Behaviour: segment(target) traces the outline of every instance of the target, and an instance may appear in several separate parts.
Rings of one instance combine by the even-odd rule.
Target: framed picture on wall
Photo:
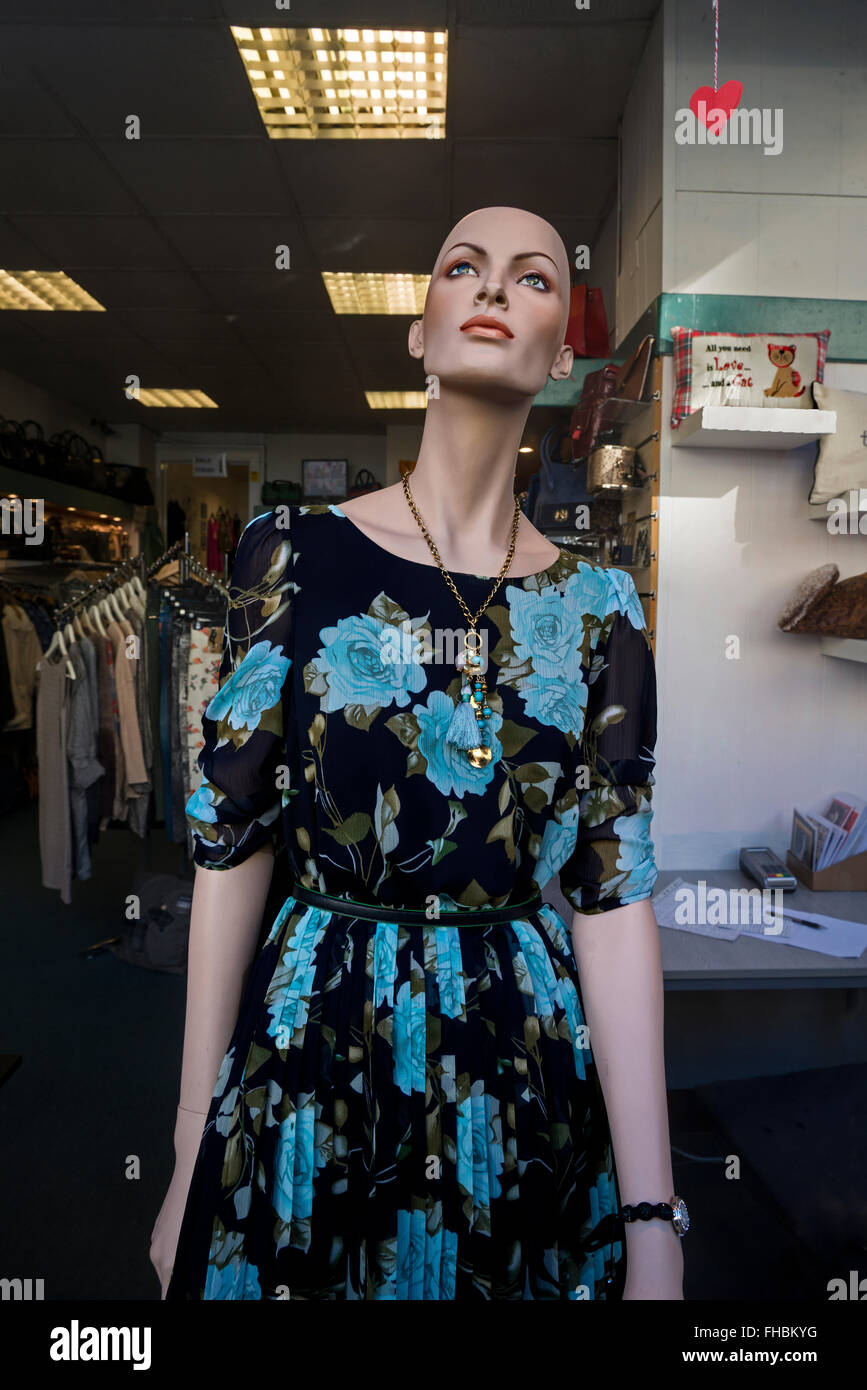
[[[348,459],[302,459],[302,489],[304,497],[345,498],[348,486]]]

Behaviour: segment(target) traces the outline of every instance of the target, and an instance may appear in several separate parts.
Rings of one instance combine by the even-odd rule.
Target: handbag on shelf
[[[270,506],[277,504],[289,505],[300,501],[302,496],[301,483],[284,480],[272,480],[265,482],[262,486],[261,497],[263,504]]]
[[[380,484],[369,469],[362,469],[357,472],[354,482],[347,492],[348,498],[357,497],[382,488]]]
[[[601,288],[581,284],[570,288],[570,312],[564,342],[572,348],[575,356],[592,358],[605,357],[610,351],[609,333]]]
[[[587,375],[584,382],[580,399],[572,414],[570,425],[573,461],[587,457],[592,450],[601,427],[605,401],[613,392],[619,368],[616,363],[608,363],[600,369]]]
[[[10,419],[0,418],[0,463],[10,467],[24,467],[25,449],[24,438],[21,427],[18,422]]]
[[[616,399],[638,402],[643,400],[647,382],[655,339],[654,335],[647,335],[642,341],[627,361],[623,363],[617,374],[612,394]]]

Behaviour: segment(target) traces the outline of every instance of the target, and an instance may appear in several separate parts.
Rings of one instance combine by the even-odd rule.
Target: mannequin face
[[[533,397],[542,389],[547,378],[561,379],[569,376],[573,359],[572,349],[562,344],[569,313],[569,261],[562,240],[549,222],[520,208],[499,207],[476,210],[460,220],[446,239],[435,262],[422,319],[412,322],[408,346],[412,356],[423,359],[426,374],[438,377],[440,385],[503,399]],[[474,325],[468,322],[479,317],[496,320],[503,328]]]

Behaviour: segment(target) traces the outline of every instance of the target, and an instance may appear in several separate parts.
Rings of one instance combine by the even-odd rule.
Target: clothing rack
[[[140,581],[144,580],[144,569],[143,556],[135,559],[130,559],[112,567],[109,572],[83,590],[54,611],[53,615],[55,622],[59,624],[64,615],[88,602],[92,596],[102,591],[110,591],[116,584],[124,582],[138,574]],[[85,568],[86,564],[79,567]]]
[[[183,584],[190,578],[195,578],[215,589],[228,599],[229,589],[219,576],[204,566],[189,552],[189,532],[185,532],[183,540],[178,540],[147,569],[145,578],[149,580],[167,563],[176,557],[179,561],[178,583]]]

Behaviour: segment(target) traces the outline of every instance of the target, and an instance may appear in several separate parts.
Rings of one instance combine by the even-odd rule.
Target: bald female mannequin
[[[409,329],[409,353],[423,362],[430,389],[422,441],[412,479],[412,495],[448,571],[497,575],[506,555],[514,513],[514,478],[517,454],[532,402],[547,380],[569,377],[574,354],[563,342],[569,313],[569,262],[563,242],[549,222],[518,208],[499,207],[476,210],[458,222],[445,241],[434,266],[423,315]],[[667,1201],[673,1191],[663,1057],[662,975],[658,929],[649,899],[596,915],[572,914],[572,940],[592,1046],[608,1114],[622,1202]],[[218,1071],[233,1032],[271,878],[274,857],[269,847],[219,875],[197,867],[192,911],[181,1098],[175,1125],[175,1172],[152,1235],[151,1254],[165,1296],[192,1173]],[[651,1220],[626,1226],[627,1271],[624,1299],[682,1299],[682,1252],[670,1222]],[[399,483],[340,505],[346,516],[377,544],[406,560],[434,564]],[[556,560],[558,551],[522,513],[509,577],[518,578],[544,570]]]

